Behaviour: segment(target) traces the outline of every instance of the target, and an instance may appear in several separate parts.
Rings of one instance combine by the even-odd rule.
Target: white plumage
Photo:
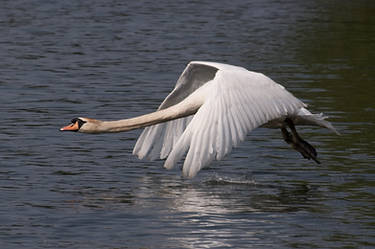
[[[62,131],[76,131],[86,133],[99,133],[128,131],[134,129],[146,127],[140,136],[132,152],[140,158],[154,159],[159,158],[166,159],[164,166],[168,169],[173,168],[180,159],[186,154],[186,158],[183,167],[183,174],[187,177],[194,177],[198,171],[209,164],[213,159],[220,160],[242,141],[251,130],[260,126],[271,128],[281,128],[284,140],[305,157],[319,163],[315,149],[298,135],[294,125],[316,125],[327,128],[339,134],[322,114],[312,114],[305,108],[305,104],[296,98],[283,87],[261,73],[251,72],[241,67],[211,62],[200,62],[196,61],[189,64],[179,78],[174,89],[166,98],[156,112],[151,113],[132,118],[112,121],[103,121],[86,118],[76,118],[72,120],[71,124],[60,129]],[[286,128],[290,128],[291,134]]]
[[[275,128],[281,127],[283,120],[287,117],[291,118],[295,124],[304,124],[317,125],[328,128],[337,133],[330,123],[324,120],[324,116],[312,114],[306,109],[306,105],[295,97],[283,87],[261,73],[251,72],[241,67],[211,62],[202,62],[194,61],[188,65],[178,80],[174,89],[166,98],[157,110],[162,110],[177,104],[186,105],[193,103],[201,103],[200,109],[194,115],[150,126],[144,129],[135,146],[133,153],[141,159],[146,158],[151,160],[157,158],[166,159],[164,167],[168,169],[173,168],[180,159],[187,153],[183,168],[183,175],[187,177],[194,177],[198,171],[209,164],[213,159],[220,160],[242,141],[251,130],[260,126]]]

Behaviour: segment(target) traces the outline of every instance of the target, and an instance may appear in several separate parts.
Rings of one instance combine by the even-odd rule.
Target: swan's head
[[[79,117],[80,118],[76,118],[72,119],[70,124],[66,126],[61,128],[60,131],[69,131],[76,132],[91,133],[95,133],[100,122],[100,121],[92,119]]]

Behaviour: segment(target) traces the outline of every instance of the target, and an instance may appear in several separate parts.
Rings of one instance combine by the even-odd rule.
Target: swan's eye
[[[75,118],[71,120],[72,125],[73,124],[77,122],[78,121],[80,120],[77,118]]]
[[[80,127],[85,123],[87,122],[85,121],[84,121],[78,118],[75,118],[71,120],[71,121],[72,124],[76,124],[78,121],[78,128],[82,128]]]

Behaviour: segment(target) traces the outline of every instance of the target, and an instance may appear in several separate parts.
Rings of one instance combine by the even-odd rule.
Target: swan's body
[[[194,177],[200,169],[206,166],[214,159],[220,160],[242,141],[251,130],[261,126],[271,128],[283,128],[284,140],[295,145],[301,140],[293,141],[295,129],[290,135],[286,130],[286,119],[297,125],[317,125],[337,132],[322,114],[311,114],[304,103],[296,98],[283,87],[262,74],[249,71],[241,67],[211,62],[190,62],[178,80],[174,89],[162,103],[156,112],[129,119],[114,121],[102,121],[84,118],[78,118],[72,121],[72,125],[63,128],[60,130],[70,130],[88,133],[118,132],[147,127],[140,136],[132,152],[141,159],[145,158],[153,160],[157,158],[166,159],[164,167],[170,169],[187,153],[183,168],[183,175],[189,177]]]

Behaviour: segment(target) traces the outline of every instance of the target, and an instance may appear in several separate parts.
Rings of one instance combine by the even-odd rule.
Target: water
[[[375,128],[374,82],[375,78],[375,6],[373,1],[266,1],[172,1],[15,1],[2,1],[0,11],[0,111],[1,115],[0,132],[0,248],[370,248],[375,246]],[[76,116],[110,119],[126,118],[154,111],[173,86],[176,79],[190,60],[211,60],[243,66],[251,70],[263,72],[284,85],[298,97],[308,103],[314,112],[326,112],[343,136],[338,137],[326,130],[308,127],[300,130],[303,136],[317,147],[322,165],[318,166],[301,158],[283,142],[279,130],[256,129],[230,156],[202,171],[192,180],[182,179],[180,169],[169,171],[162,168],[163,161],[150,162],[137,160],[131,152],[140,130],[116,134],[91,135],[59,133],[57,129]]]

